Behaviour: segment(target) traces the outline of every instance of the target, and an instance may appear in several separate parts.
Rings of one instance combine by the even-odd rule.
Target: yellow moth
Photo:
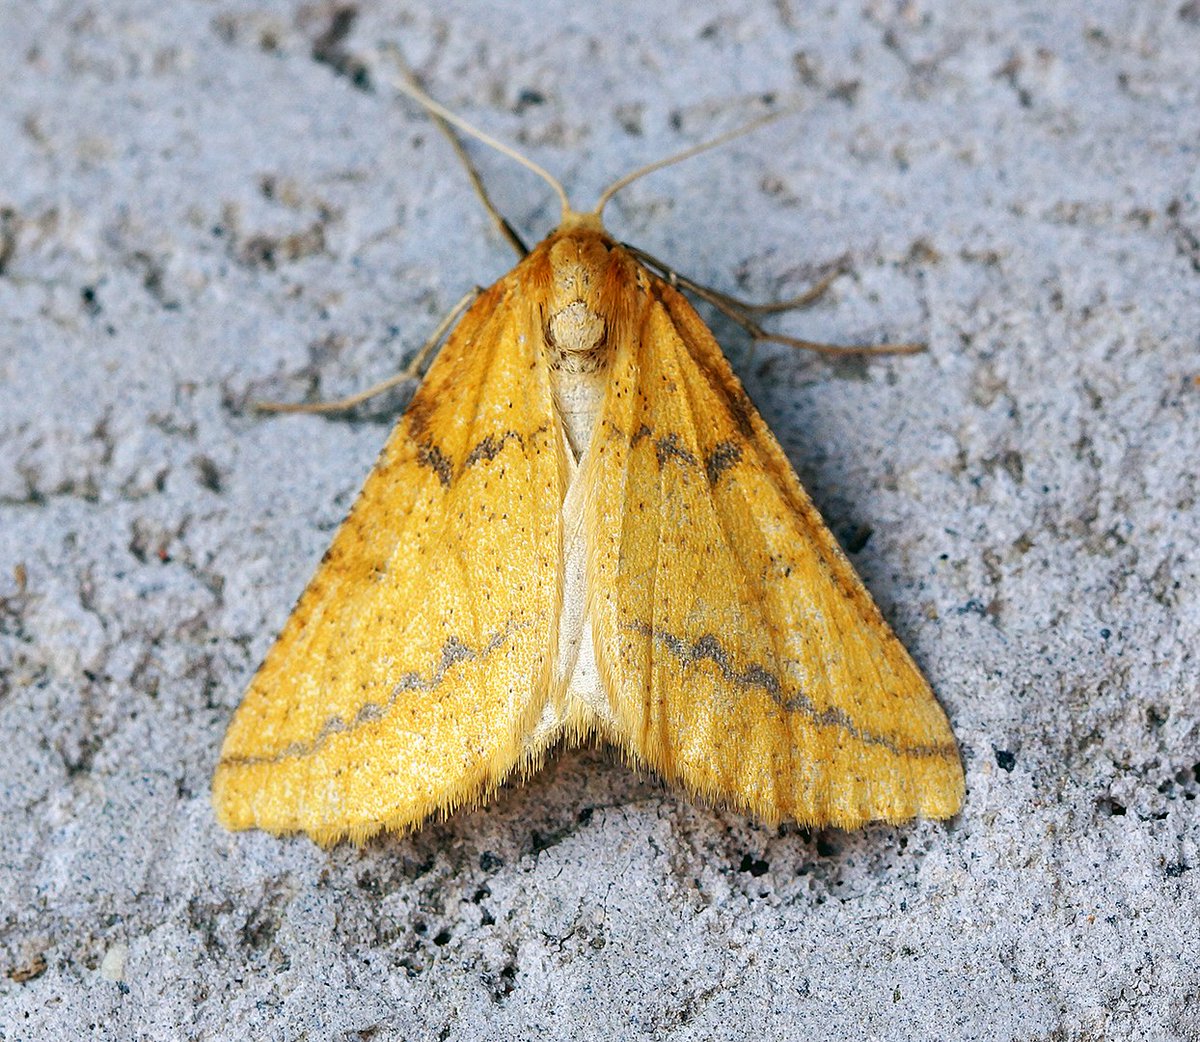
[[[473,303],[449,335],[229,726],[212,786],[217,818],[228,827],[307,833],[319,842],[363,838],[486,799],[508,776],[535,770],[552,747],[600,738],[693,794],[770,821],[848,827],[956,814],[964,792],[960,757],[946,718],[922,675],[878,611],[700,317],[673,285],[604,231],[599,211],[623,178],[590,214],[573,211],[558,184],[537,168],[559,191],[564,211],[559,227]],[[494,143],[409,86],[434,113]]]

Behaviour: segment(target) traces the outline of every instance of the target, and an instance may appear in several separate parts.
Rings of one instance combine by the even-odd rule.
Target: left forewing
[[[231,828],[259,827],[278,832],[304,830],[318,840],[361,839],[384,827],[405,828],[427,816],[482,797],[528,754],[527,735],[541,714],[547,695],[560,580],[560,514],[565,479],[558,426],[528,307],[514,275],[483,295],[452,334],[390,440],[347,520],[244,697],[229,729],[214,780],[214,800],[220,820]]]

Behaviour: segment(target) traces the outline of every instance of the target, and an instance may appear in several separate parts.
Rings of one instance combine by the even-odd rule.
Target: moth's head
[[[606,235],[601,216],[598,211],[590,212],[580,212],[568,207],[564,209],[556,234],[580,232],[592,232],[602,235]]]

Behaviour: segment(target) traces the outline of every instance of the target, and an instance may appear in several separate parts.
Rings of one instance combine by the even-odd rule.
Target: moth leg
[[[448,312],[410,362],[399,372],[361,391],[343,398],[325,402],[303,403],[291,403],[267,401],[256,401],[251,405],[255,411],[271,413],[298,413],[321,414],[346,411],[394,387],[416,378],[428,357],[439,345],[447,332],[465,310],[472,304],[482,291],[478,286],[470,291]]]
[[[440,115],[430,110],[428,116],[449,141],[466,172],[474,190],[497,229],[521,259],[528,255],[529,249],[507,219],[503,216],[490,198],[478,169],[466,150],[458,134]],[[400,74],[407,82],[420,89],[421,85],[413,71],[404,60],[398,48],[393,44],[385,44],[383,48],[398,68]]]
[[[433,115],[434,122],[449,140],[464,167],[473,188],[490,217],[500,233],[512,247],[520,259],[524,259],[530,250],[508,220],[499,211],[489,196],[478,169],[470,157],[460,138],[448,124],[438,116]]]
[[[831,269],[804,292],[794,297],[781,301],[765,303],[756,303],[742,300],[709,287],[704,287],[715,296],[719,296],[732,307],[745,313],[756,314],[773,314],[810,308],[823,297],[835,281],[850,269],[843,259],[837,262]]]
[[[837,345],[772,333],[764,329],[753,316],[809,307],[819,299],[846,268],[841,264],[802,294],[789,300],[768,304],[747,303],[689,279],[642,250],[623,244],[638,259],[659,272],[672,285],[688,291],[710,304],[727,317],[745,329],[754,342],[773,342],[832,356],[864,356],[919,353],[926,350],[926,345],[918,342],[885,343],[870,345]]]

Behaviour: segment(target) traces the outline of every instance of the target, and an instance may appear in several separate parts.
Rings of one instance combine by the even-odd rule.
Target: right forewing
[[[611,703],[612,737],[640,761],[702,794],[770,819],[856,827],[870,820],[953,815],[962,799],[962,772],[953,735],[928,685],[886,623],[799,484],[786,458],[744,393],[708,330],[685,299],[656,279],[633,335],[617,346],[612,378],[588,463],[589,607],[596,657]]]

